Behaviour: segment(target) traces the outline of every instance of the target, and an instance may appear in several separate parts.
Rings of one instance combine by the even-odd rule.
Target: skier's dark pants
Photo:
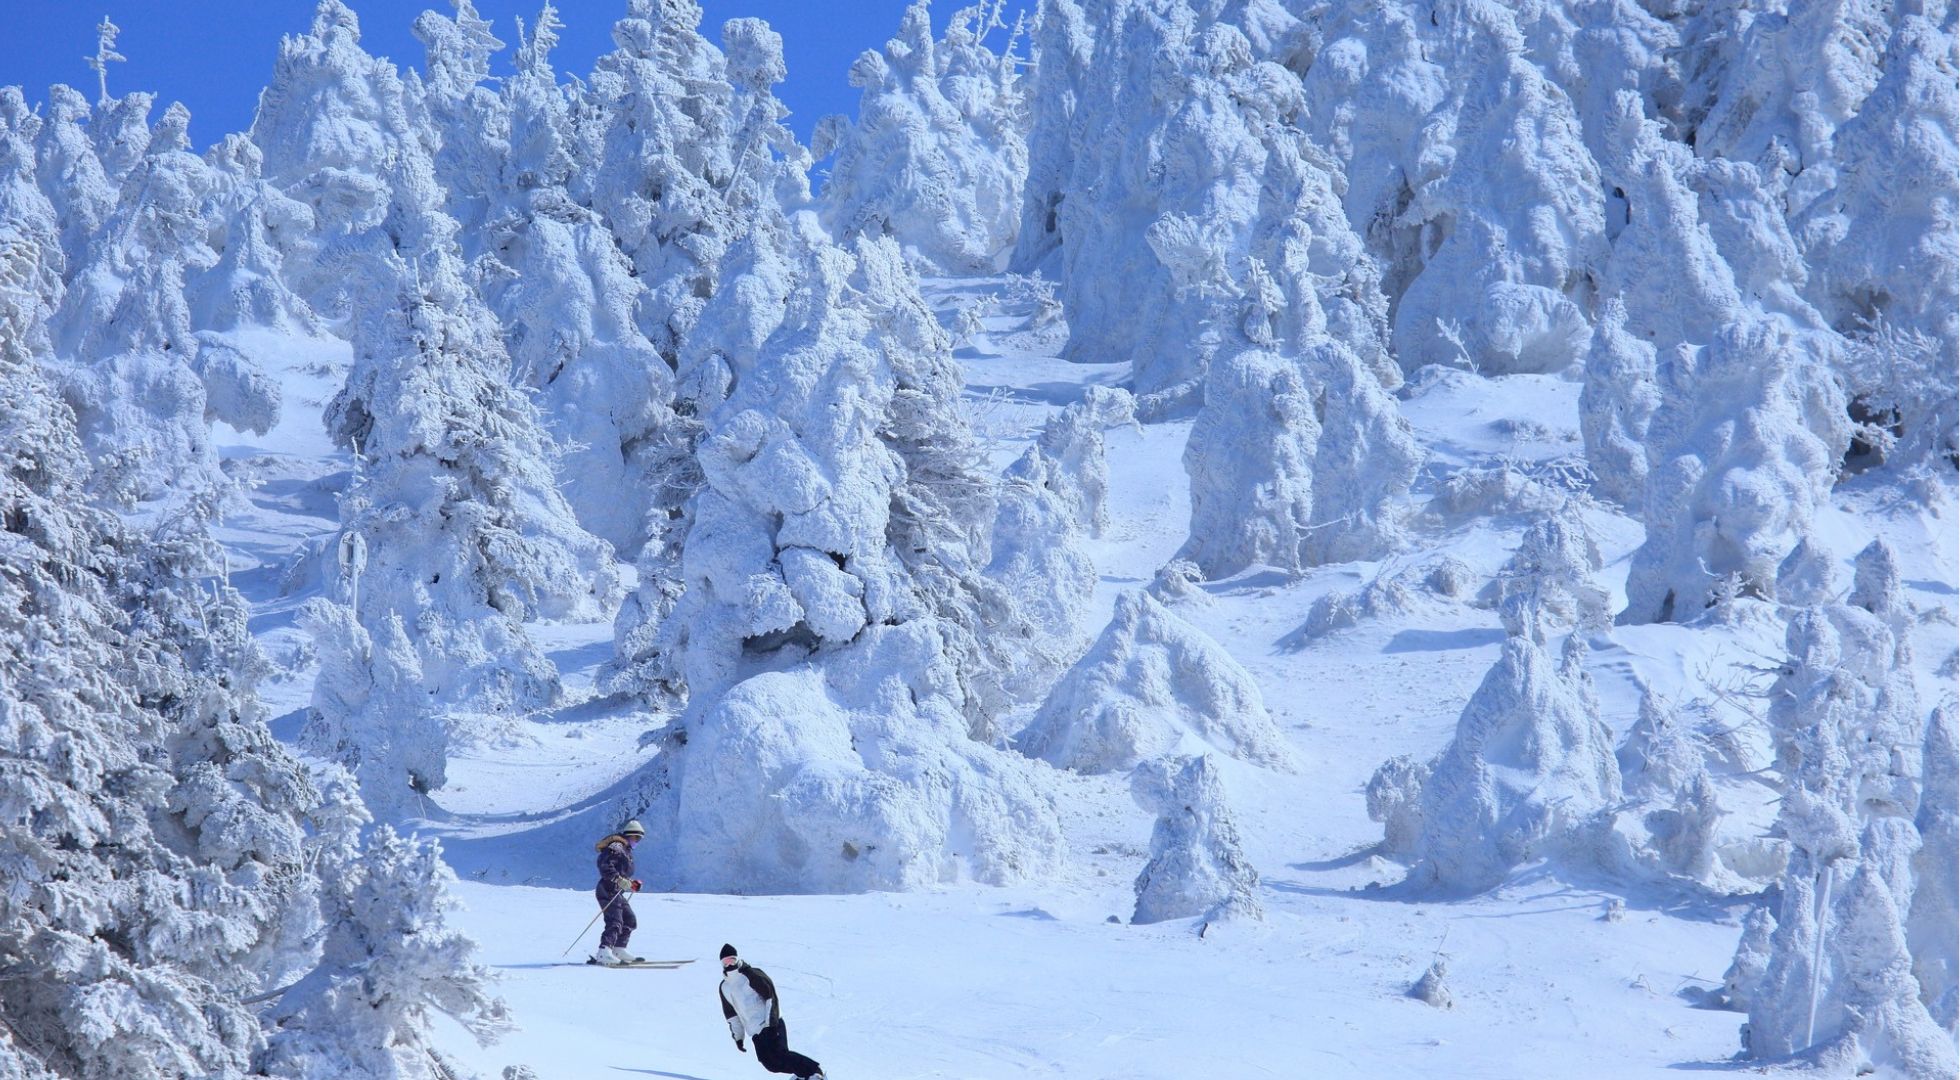
[[[604,912],[604,929],[600,941],[601,947],[625,948],[633,931],[637,928],[637,919],[630,905],[630,898],[619,895],[620,891],[607,884],[595,889],[595,895]]]
[[[821,1071],[821,1065],[809,1058],[788,1049],[786,1027],[783,1021],[779,1019],[753,1036],[753,1044],[758,1062],[771,1072],[792,1074],[801,1077],[806,1077]]]

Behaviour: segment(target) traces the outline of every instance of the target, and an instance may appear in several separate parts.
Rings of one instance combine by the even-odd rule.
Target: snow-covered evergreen
[[[1128,770],[1147,760],[1180,751],[1188,740],[1253,764],[1283,770],[1296,768],[1295,757],[1268,713],[1252,676],[1212,641],[1142,591],[1120,596],[1115,615],[1094,646],[1060,681],[1015,743],[1018,750],[1061,767],[1088,773]]]
[[[1391,849],[1412,841],[1413,881],[1451,891],[1474,891],[1498,886],[1511,870],[1531,860],[1574,850],[1583,841],[1589,817],[1621,799],[1621,776],[1583,664],[1584,647],[1569,639],[1563,660],[1556,660],[1528,636],[1510,636],[1502,656],[1465,706],[1452,741],[1432,762],[1420,767],[1399,759],[1384,766],[1369,787],[1369,814],[1387,825]]]
[[[1218,770],[1207,754],[1193,756],[1159,757],[1140,764],[1131,774],[1131,791],[1138,804],[1157,818],[1151,837],[1150,859],[1135,881],[1136,901],[1131,922],[1146,923],[1193,917],[1209,922],[1237,919],[1263,919],[1264,911],[1258,896],[1259,876],[1243,854],[1237,826]]]
[[[1004,0],[993,0],[953,12],[942,37],[933,38],[927,0],[916,0],[903,14],[898,34],[880,50],[864,52],[850,68],[851,83],[863,90],[857,117],[834,132],[836,157],[822,195],[825,220],[844,241],[860,236],[892,236],[923,268],[946,273],[988,272],[1015,242],[1028,163],[1025,139],[1027,105],[1015,55],[1019,26],[1010,31],[1000,18]],[[998,30],[1005,36],[997,52],[987,39]]]

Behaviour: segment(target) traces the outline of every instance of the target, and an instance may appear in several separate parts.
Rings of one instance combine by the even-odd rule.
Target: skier
[[[630,903],[630,895],[640,890],[642,882],[634,876],[633,848],[644,836],[644,829],[637,820],[629,820],[619,832],[609,835],[596,844],[598,879],[595,895],[603,914],[605,927],[592,962],[610,966],[641,961],[627,953],[626,946],[638,923]]]
[[[786,1030],[773,981],[761,970],[742,961],[733,945],[723,944],[720,954],[724,975],[719,988],[722,1009],[738,1050],[746,1051],[745,1038],[753,1041],[758,1062],[771,1072],[793,1074],[801,1080],[825,1080],[821,1066],[809,1058],[788,1049]]]

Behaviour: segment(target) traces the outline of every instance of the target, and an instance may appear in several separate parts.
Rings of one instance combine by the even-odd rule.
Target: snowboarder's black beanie
[[[726,959],[732,957],[737,956],[737,951],[732,944],[724,944],[721,948],[719,955],[721,959]]]

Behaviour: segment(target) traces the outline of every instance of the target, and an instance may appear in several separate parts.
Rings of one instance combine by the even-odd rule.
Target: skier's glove
[[[746,1053],[746,1046],[744,1040],[736,1037],[735,1042],[738,1051]]]
[[[635,884],[631,879],[621,876],[612,880],[616,891],[628,891],[632,889]]]
[[[642,881],[639,879],[632,879],[630,884],[631,890],[637,893],[642,887]]]

